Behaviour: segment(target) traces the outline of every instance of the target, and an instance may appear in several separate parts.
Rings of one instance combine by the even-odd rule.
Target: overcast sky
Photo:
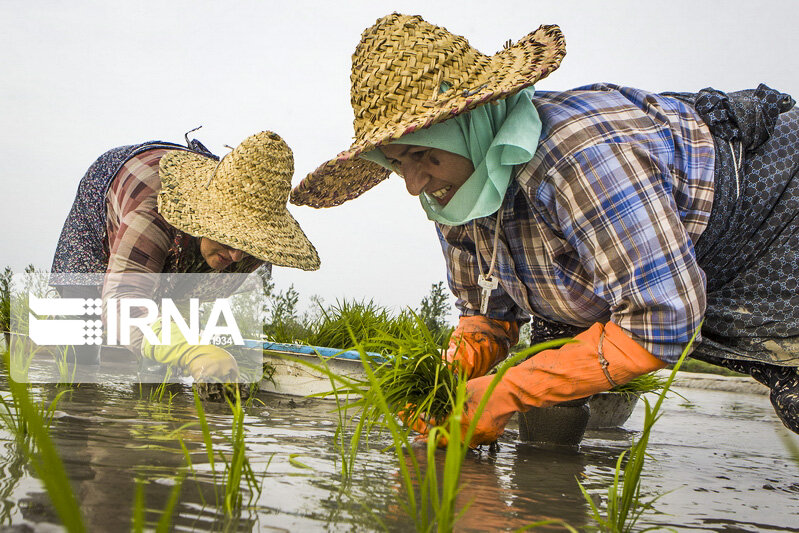
[[[668,2],[535,0],[434,2],[322,1],[88,1],[0,0],[0,197],[4,222],[0,227],[0,265],[20,271],[28,264],[47,269],[80,177],[97,156],[111,147],[156,139],[181,143],[185,131],[203,125],[195,135],[218,155],[251,134],[267,129],[280,133],[295,153],[295,184],[318,165],[349,146],[353,135],[349,90],[350,59],[362,30],[392,11],[417,15],[466,37],[481,53],[494,54],[507,39],[517,40],[542,24],[559,24],[566,36],[567,54],[560,68],[536,86],[538,90],[560,90],[603,81],[657,91],[676,90],[695,91],[708,86],[723,90],[751,89],[761,82],[799,96],[799,71],[797,67],[799,0],[730,1],[674,0]],[[294,284],[306,303],[314,293],[330,304],[338,298],[368,298],[390,306],[417,305],[433,283],[446,279],[443,259],[432,224],[396,176],[342,207],[321,210],[290,206],[290,210],[319,251],[323,267],[315,273],[275,267],[274,277],[279,290]]]

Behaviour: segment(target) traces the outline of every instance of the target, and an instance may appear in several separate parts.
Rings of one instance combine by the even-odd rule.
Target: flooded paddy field
[[[178,479],[184,480],[172,518],[173,531],[412,531],[414,526],[402,504],[405,496],[390,435],[373,434],[358,456],[351,481],[343,484],[336,432],[338,419],[331,401],[297,398],[262,392],[245,409],[246,452],[262,491],[244,491],[242,512],[232,518],[224,513],[224,479],[211,468],[190,389],[174,384],[160,400],[151,396],[153,385],[110,384],[77,386],[60,399],[50,433],[61,455],[89,531],[130,531],[137,479],[142,481],[148,528],[154,528]],[[799,531],[799,468],[783,439],[786,434],[764,395],[677,388],[668,398],[652,432],[641,486],[645,495],[662,495],[655,505],[663,514],[646,513],[639,526],[671,527],[679,531]],[[589,430],[579,449],[544,447],[518,442],[518,430],[511,424],[496,451],[481,450],[468,456],[463,467],[458,508],[470,505],[456,525],[456,531],[512,531],[545,518],[561,519],[580,531],[591,525],[590,510],[578,486],[578,479],[600,503],[612,481],[617,459],[643,425],[644,407],[641,401],[622,429]],[[0,518],[7,530],[51,530],[58,521],[45,490],[6,427],[0,431]],[[205,409],[216,449],[230,457],[231,409],[225,404],[205,403]],[[62,389],[55,385],[32,385],[35,398],[48,401]],[[424,448],[413,450],[423,462]],[[192,468],[187,468],[186,453],[191,458]],[[540,530],[564,530],[555,526]],[[0,390],[9,390],[3,381]]]

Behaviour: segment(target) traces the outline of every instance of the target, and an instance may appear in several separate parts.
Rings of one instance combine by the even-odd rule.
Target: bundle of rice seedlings
[[[350,348],[358,344],[368,344],[371,338],[380,332],[388,330],[391,317],[386,307],[379,306],[372,301],[351,301],[343,300],[326,309],[322,309],[321,319],[307,340],[310,345],[345,349]]]
[[[438,341],[419,316],[411,311],[401,319],[394,321],[392,331],[380,331],[365,343],[361,344],[353,341],[357,349],[361,350],[362,360],[368,379],[361,381],[345,379],[323,370],[330,377],[334,390],[326,395],[334,395],[338,398],[356,398],[341,404],[339,410],[356,413],[362,425],[370,426],[379,422],[383,413],[377,407],[376,397],[383,398],[393,413],[411,427],[420,417],[429,422],[440,424],[447,420],[453,409],[458,385],[461,380],[455,364],[448,361],[444,356],[449,344],[449,338]],[[566,343],[570,339],[562,339],[539,344],[520,352],[524,359],[542,350],[559,346]],[[364,349],[364,344],[369,344],[370,351],[388,355],[382,360],[369,356]]]
[[[372,301],[350,301],[344,300],[322,311],[321,319],[310,336],[305,340],[309,345],[336,348],[344,350],[359,346],[368,351],[387,354],[391,352],[391,339],[405,337],[409,335],[424,335],[425,331],[429,333],[423,321],[419,320],[415,313],[408,308],[395,317],[388,308],[376,304]]]
[[[628,396],[639,396],[646,393],[659,392],[663,389],[668,380],[653,372],[636,377],[624,385],[620,385],[613,388],[608,392],[622,394]]]
[[[394,323],[393,331],[380,333],[372,339],[372,348],[380,353],[389,353],[393,356],[374,370],[382,394],[397,413],[401,413],[408,423],[414,421],[424,413],[427,418],[443,422],[450,415],[459,378],[454,365],[446,360],[444,356],[449,340],[439,343],[418,315],[414,314]]]
[[[323,360],[319,365],[310,364],[330,378],[334,390],[323,395],[346,399],[339,403],[339,411],[354,414],[359,420],[358,426],[369,428],[380,421],[385,413],[378,408],[378,396],[385,403],[394,415],[400,415],[409,425],[423,415],[428,418],[443,421],[450,414],[458,379],[454,366],[442,357],[448,342],[438,343],[418,315],[413,314],[400,321],[393,321],[391,331],[377,330],[362,342],[356,339],[355,332],[344,319],[341,326],[351,333],[349,344],[359,351],[367,379],[355,380],[338,376],[327,368]],[[375,357],[368,352],[385,354],[385,357]]]

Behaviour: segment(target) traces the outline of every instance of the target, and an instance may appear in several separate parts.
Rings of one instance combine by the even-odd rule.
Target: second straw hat
[[[158,210],[167,222],[184,232],[197,237],[206,237],[276,265],[311,270],[319,269],[320,263],[317,251],[287,209],[287,204],[294,168],[292,151],[281,137],[271,131],[264,131],[247,138],[219,162],[194,152],[176,150],[166,154],[160,161],[161,190],[158,197]]]
[[[456,35],[419,17],[394,13],[382,18],[364,31],[353,56],[351,78],[351,101],[354,113],[355,140],[349,148],[311,173],[291,192],[291,203],[316,207],[333,207],[358,196],[389,176],[390,172],[378,165],[357,156],[421,128],[427,127],[484,104],[512,95],[545,77],[557,68],[565,54],[565,40],[557,25],[545,25],[489,57],[474,49],[464,37]]]

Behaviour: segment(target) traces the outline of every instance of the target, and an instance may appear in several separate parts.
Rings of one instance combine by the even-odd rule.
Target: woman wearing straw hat
[[[657,94],[603,83],[570,91],[536,93],[532,85],[557,68],[566,51],[558,26],[543,26],[490,57],[479,53],[464,39],[417,17],[391,14],[364,31],[353,58],[351,99],[355,115],[355,144],[305,178],[292,193],[292,203],[329,208],[356,197],[396,172],[436,226],[447,264],[449,283],[462,315],[448,353],[470,377],[466,424],[492,377],[484,375],[517,340],[518,324],[533,317],[533,342],[572,334],[577,342],[540,353],[508,371],[493,394],[479,422],[472,445],[496,440],[513,412],[579,400],[675,362],[703,320],[702,337],[693,355],[745,371],[770,387],[773,407],[788,427],[799,432],[797,365],[799,361],[799,206],[798,114],[790,97],[765,87],[728,95],[708,89],[696,94]]]
[[[286,208],[293,171],[292,151],[277,134],[266,131],[248,137],[220,161],[195,139],[184,146],[156,141],[113,149],[102,155],[89,169],[80,183],[76,197],[59,239],[52,267],[51,282],[63,296],[87,296],[85,287],[100,275],[104,300],[122,294],[128,298],[153,296],[156,273],[251,273],[261,266],[271,272],[271,264],[315,271],[320,266],[317,252]],[[151,346],[135,328],[131,335],[131,351],[159,362],[177,365],[196,379],[235,380],[238,376],[237,364],[231,354],[216,346],[190,346],[185,341],[166,346]],[[83,362],[99,362],[98,347],[82,347]],[[146,274],[125,278],[120,274]]]

